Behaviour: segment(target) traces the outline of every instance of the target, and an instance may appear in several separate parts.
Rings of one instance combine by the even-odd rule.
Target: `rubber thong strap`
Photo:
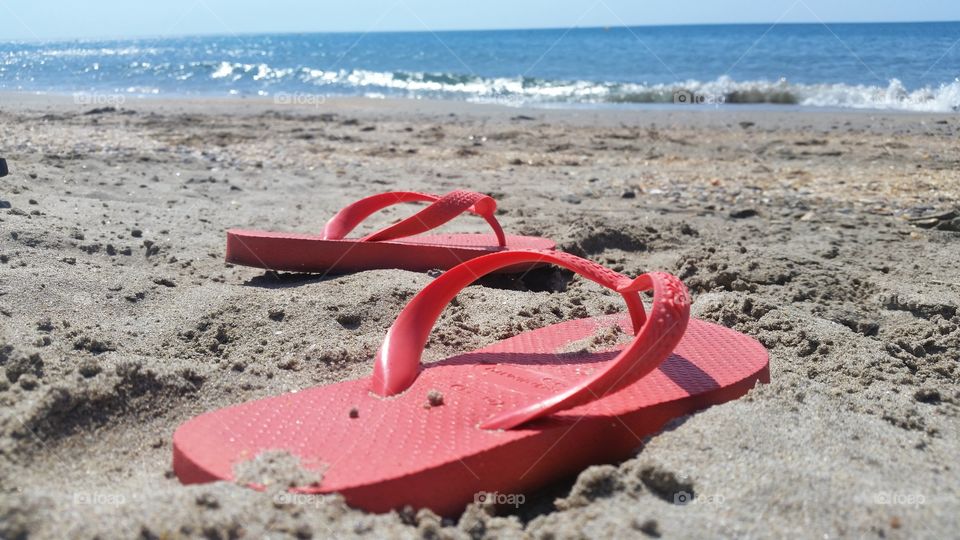
[[[382,241],[417,235],[440,226],[465,212],[473,213],[484,217],[495,233],[499,246],[504,247],[506,243],[505,236],[501,227],[495,217],[496,203],[494,199],[484,194],[462,190],[457,190],[441,196],[423,193],[402,191],[382,193],[361,199],[349,205],[341,210],[327,222],[323,232],[323,239],[335,240],[342,239],[364,220],[372,214],[389,206],[409,202],[431,202],[429,206],[414,215],[365,237],[361,241]]]
[[[523,250],[494,253],[470,260],[446,272],[429,284],[408,303],[390,329],[376,357],[372,381],[372,392],[382,396],[397,395],[411,386],[419,373],[421,356],[430,332],[441,312],[458,292],[481,276],[505,267],[522,263],[552,263],[566,268],[620,293],[626,302],[636,338],[603,370],[570,388],[537,402],[500,414],[480,424],[483,429],[510,429],[537,418],[592,401],[632,383],[654,370],[670,353],[683,336],[689,316],[689,297],[683,284],[674,276],[664,273],[644,274],[634,280],[597,264],[563,252]],[[639,291],[654,290],[654,300],[650,317],[645,315]]]

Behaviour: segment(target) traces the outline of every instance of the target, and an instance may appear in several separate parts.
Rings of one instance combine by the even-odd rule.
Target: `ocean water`
[[[306,100],[311,96],[356,96],[448,99],[523,105],[574,106],[618,106],[657,104],[731,107],[743,103],[789,104],[796,106],[960,112],[960,22],[941,23],[738,25],[721,25],[452,32],[302,34],[189,37],[126,40],[0,43],[0,90],[159,96],[271,96],[278,101]]]

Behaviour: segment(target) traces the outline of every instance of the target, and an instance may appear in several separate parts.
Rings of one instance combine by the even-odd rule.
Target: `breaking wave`
[[[633,83],[547,80],[527,77],[487,78],[461,74],[351,70],[327,71],[306,68],[274,70],[263,64],[232,64],[226,62],[214,67],[209,77],[237,82],[247,78],[253,81],[279,81],[292,78],[321,94],[370,95],[396,95],[418,98],[460,99],[479,102],[492,102],[516,105],[543,104],[665,104],[682,102],[684,92],[689,100],[704,104],[786,104],[798,106],[943,112],[960,112],[960,79],[935,87],[908,89],[897,79],[890,80],[887,85],[855,85],[839,83],[804,84],[782,81],[736,81],[726,77],[711,81],[689,80],[675,83],[646,85]]]

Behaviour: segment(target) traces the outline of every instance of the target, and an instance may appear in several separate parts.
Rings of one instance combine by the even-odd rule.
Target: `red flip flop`
[[[413,192],[388,192],[364,198],[342,209],[327,223],[322,235],[293,234],[233,229],[227,232],[226,262],[274,270],[305,272],[350,272],[374,269],[401,269],[415,271],[450,268],[467,260],[493,252],[522,249],[531,250],[555,249],[555,242],[537,237],[505,235],[495,216],[496,202],[489,196],[459,189],[442,196]],[[427,202],[432,203],[419,212],[399,222],[361,238],[345,238],[349,233],[371,214],[392,205],[407,202]],[[494,234],[422,234],[452,220],[466,211],[483,217],[493,230]]]
[[[184,484],[235,479],[235,468],[267,452],[286,451],[323,478],[320,482],[291,488],[298,493],[341,492],[350,505],[379,513],[404,506],[427,507],[446,516],[460,511],[479,493],[521,494],[594,464],[629,458],[645,437],[659,430],[667,420],[742,396],[758,381],[769,381],[767,351],[754,339],[715,324],[689,319],[689,296],[682,282],[666,273],[646,273],[633,280],[589,261],[557,251],[514,251],[485,255],[455,267],[428,284],[400,313],[376,356],[373,376],[246,403],[199,416],[181,425],[174,435],[174,471]],[[520,334],[478,350],[421,367],[419,359],[433,324],[456,294],[479,277],[512,264],[557,264],[622,294],[629,309],[627,314],[573,320]],[[635,334],[628,343],[613,344],[600,353],[583,350],[619,331]],[[638,292],[653,289],[651,313],[646,314]],[[262,488],[255,480],[247,479],[251,487]]]

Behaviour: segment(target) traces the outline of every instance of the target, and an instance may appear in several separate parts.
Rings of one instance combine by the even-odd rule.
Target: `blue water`
[[[960,22],[940,23],[862,24],[722,25],[537,30],[350,34],[305,34],[193,37],[96,41],[0,43],[0,89],[70,93],[117,93],[138,95],[273,96],[280,101],[302,95],[353,95],[451,99],[512,104],[575,104],[674,103],[683,92],[704,103],[788,103],[793,105],[955,111],[960,109]]]

